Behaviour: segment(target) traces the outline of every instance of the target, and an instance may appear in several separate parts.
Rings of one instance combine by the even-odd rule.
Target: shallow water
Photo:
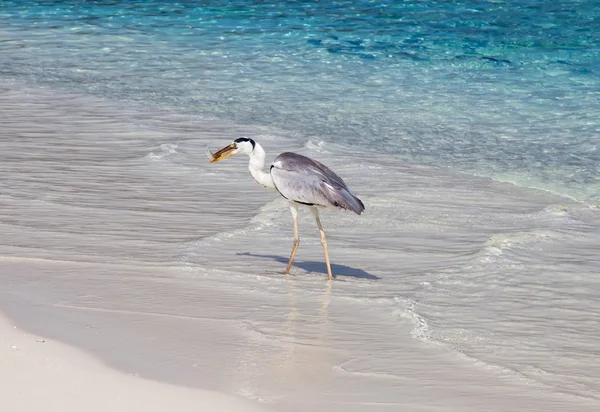
[[[0,307],[34,332],[84,347],[120,370],[183,385],[209,387],[258,400],[278,410],[428,410],[598,410],[600,373],[598,350],[600,211],[598,207],[598,58],[596,5],[591,2],[522,2],[498,2],[407,2],[395,5],[352,2],[255,4],[229,2],[201,8],[194,2],[89,2],[80,7],[63,2],[2,1],[0,12],[0,282]],[[367,206],[362,217],[335,211],[321,212],[337,281],[327,284],[319,235],[308,212],[301,213],[301,243],[292,276],[282,275],[292,245],[292,224],[286,203],[276,192],[263,190],[250,178],[244,158],[209,165],[204,148],[219,148],[241,135],[252,136],[266,148],[269,161],[284,150],[294,150],[321,160],[339,173]]]
[[[317,410],[378,408],[384,410],[467,410],[596,409],[600,369],[597,354],[599,294],[597,245],[600,239],[600,212],[596,206],[489,180],[401,162],[389,155],[374,152],[365,158],[361,150],[320,141],[301,140],[262,128],[241,126],[214,119],[122,106],[117,102],[13,84],[0,93],[3,162],[1,166],[2,241],[0,245],[3,310],[34,331],[85,348],[126,372],[185,385],[223,390],[263,402],[277,410]],[[252,182],[243,158],[210,165],[204,154],[205,144],[218,148],[233,135],[253,134],[272,155],[291,149],[325,161],[341,174],[367,206],[363,216],[324,210],[321,215],[328,236],[336,281],[328,284],[317,230],[308,212],[301,213],[301,243],[292,276],[282,276],[292,242],[291,218],[284,199]],[[495,397],[505,399],[495,406],[488,403]]]

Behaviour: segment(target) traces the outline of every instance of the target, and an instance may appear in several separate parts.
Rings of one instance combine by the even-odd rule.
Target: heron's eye
[[[237,144],[235,143],[233,143],[233,148],[236,149],[237,149]]]

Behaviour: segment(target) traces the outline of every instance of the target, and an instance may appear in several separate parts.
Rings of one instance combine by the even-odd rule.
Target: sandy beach
[[[172,409],[180,411],[258,412],[264,410],[255,404],[243,399],[218,393],[187,388],[161,383],[122,373],[108,367],[100,361],[79,350],[56,341],[28,333],[20,329],[2,316],[0,322],[0,384],[2,391],[0,406],[3,411],[25,412],[40,411],[57,411],[70,412],[81,411],[102,412],[106,411],[127,412],[141,410],[153,412],[160,412]]]

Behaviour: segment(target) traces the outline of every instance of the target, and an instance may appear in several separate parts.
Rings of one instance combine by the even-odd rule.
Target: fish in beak
[[[221,149],[215,153],[213,154],[207,147],[207,156],[209,159],[211,163],[220,161],[229,157],[233,155],[235,147],[233,143]]]

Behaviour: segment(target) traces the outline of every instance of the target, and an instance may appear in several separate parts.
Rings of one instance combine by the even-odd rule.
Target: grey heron
[[[256,182],[266,188],[277,190],[283,197],[289,201],[294,224],[294,241],[288,264],[285,273],[289,273],[300,241],[298,226],[298,209],[300,205],[308,207],[315,219],[319,230],[329,279],[333,279],[329,257],[326,236],[319,218],[318,207],[330,207],[352,211],[360,215],[365,209],[363,202],[355,196],[340,177],[325,165],[308,157],[292,152],[284,152],[276,157],[270,167],[268,172],[264,172],[265,162],[265,152],[261,145],[248,137],[239,137],[227,146],[213,154],[208,148],[207,155],[211,163],[220,161],[229,157],[242,154],[249,155],[249,171]]]

